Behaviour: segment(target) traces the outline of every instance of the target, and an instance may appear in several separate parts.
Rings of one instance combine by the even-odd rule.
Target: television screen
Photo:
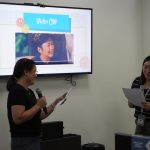
[[[0,76],[7,76],[12,74],[14,66],[17,60],[25,57],[34,60],[36,64],[38,73],[39,75],[48,74],[61,74],[92,73],[92,8],[61,7],[55,6],[32,5],[22,4],[0,3],[0,19],[1,17],[0,26]]]

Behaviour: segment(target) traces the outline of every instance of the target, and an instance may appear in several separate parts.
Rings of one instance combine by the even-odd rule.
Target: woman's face
[[[39,49],[40,55],[40,57],[44,59],[44,60],[47,59],[48,60],[53,57],[54,53],[54,45],[53,41],[48,41],[44,43],[43,43]]]
[[[28,71],[25,71],[25,76],[27,77],[26,80],[27,81],[29,85],[33,85],[35,81],[37,74],[36,66],[33,66],[32,70]]]
[[[146,61],[143,66],[143,73],[146,79],[149,80],[150,80],[150,60],[148,61]]]

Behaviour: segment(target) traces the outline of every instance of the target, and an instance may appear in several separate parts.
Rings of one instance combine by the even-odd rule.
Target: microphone
[[[39,98],[40,98],[44,95],[42,95],[42,91],[38,88],[37,87],[36,92]],[[44,110],[45,114],[48,114],[47,109],[46,107],[43,107],[43,112]]]

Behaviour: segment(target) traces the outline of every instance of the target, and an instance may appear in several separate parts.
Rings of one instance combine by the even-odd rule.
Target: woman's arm
[[[56,106],[60,101],[64,100],[65,97],[67,93],[64,94],[56,99],[57,100],[52,101],[54,102],[52,103],[47,107],[47,112],[48,112],[46,115],[42,109],[41,116],[41,118],[40,116],[41,120],[42,120],[49,116],[54,110]]]
[[[11,107],[12,116],[14,123],[18,125],[23,123],[27,121],[32,119],[40,109],[46,106],[46,102],[45,97],[41,97],[43,98],[40,98],[34,106],[28,110],[25,110],[25,106],[23,105],[15,105],[11,106]]]

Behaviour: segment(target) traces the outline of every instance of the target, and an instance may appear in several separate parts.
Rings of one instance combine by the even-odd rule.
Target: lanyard
[[[150,90],[150,88],[148,88],[144,96],[145,98],[146,101],[146,96],[147,96]],[[142,85],[141,84],[140,88],[143,92],[144,94],[144,86]],[[143,108],[141,108],[141,113],[143,113]]]

